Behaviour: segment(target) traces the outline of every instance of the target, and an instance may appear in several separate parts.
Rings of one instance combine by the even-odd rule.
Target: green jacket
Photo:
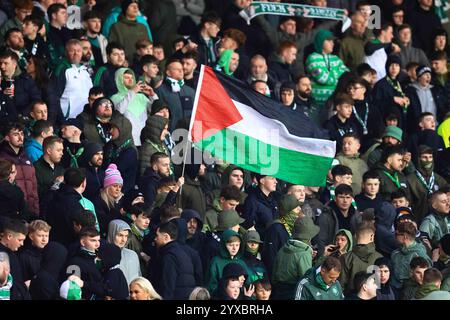
[[[414,217],[415,217],[416,221],[421,221],[425,217],[428,212],[428,194],[426,189],[421,182],[417,176],[415,172],[407,175],[407,181],[409,185],[410,189],[411,199],[411,205]],[[437,190],[447,185],[447,183],[444,178],[434,172],[435,178],[435,182],[434,186],[433,191]],[[423,170],[418,171],[423,175],[427,182],[429,182],[429,176],[426,176]]]
[[[420,256],[424,258],[428,261],[430,266],[433,264],[426,252],[426,249],[423,244],[415,241],[413,244],[407,247],[402,247],[392,252],[391,257],[391,261],[393,269],[392,276],[391,285],[395,288],[401,288],[402,284],[410,277],[410,263],[413,258]]]
[[[426,232],[431,240],[432,247],[437,247],[441,238],[446,234],[450,232],[450,219],[447,215],[443,215],[436,212],[432,209],[431,213],[424,218],[419,228],[421,232]]]
[[[415,295],[414,300],[450,300],[450,292],[444,291],[439,290],[439,289],[436,285],[432,284],[428,283],[430,284],[424,284],[420,286]]]
[[[205,284],[210,293],[214,293],[218,287],[219,281],[221,278],[224,267],[230,263],[240,263],[247,271],[247,267],[245,263],[242,259],[243,251],[243,244],[242,237],[236,232],[230,229],[228,229],[223,232],[222,237],[220,244],[219,254],[212,259],[209,269],[206,275],[206,279]],[[232,258],[229,253],[226,247],[227,241],[233,236],[238,236],[241,240],[241,244],[237,255]]]
[[[363,174],[369,170],[367,163],[359,157],[359,153],[352,156],[346,156],[339,152],[336,157],[340,164],[351,168],[353,174],[352,177],[352,184],[351,186],[355,194],[361,193],[362,188],[362,178]]]
[[[169,120],[157,115],[153,115],[148,118],[144,127],[140,135],[142,143],[141,147],[139,151],[139,156],[140,176],[144,173],[145,169],[150,166],[150,161],[153,154],[157,152],[161,152],[165,153],[170,156],[169,152],[163,141],[161,141],[161,135],[164,128],[168,123]]]
[[[350,29],[344,33],[344,36],[341,42],[339,54],[340,57],[345,64],[351,71],[355,71],[357,66],[363,62],[365,55],[364,49],[365,45],[370,39],[372,35],[372,30],[366,29],[363,35],[359,36],[355,35],[351,29]]]
[[[142,276],[146,276],[147,274],[147,265],[145,261],[142,257],[141,254],[143,251],[143,247],[142,243],[143,237],[137,230],[137,229],[132,223],[131,228],[131,232],[129,232],[129,234],[128,241],[125,247],[133,251],[138,255],[139,259],[141,272]]]
[[[206,202],[204,193],[201,187],[201,182],[197,180],[195,181],[189,177],[185,175],[185,183],[183,186],[182,191],[179,197],[178,202],[179,207],[183,209],[191,209],[195,210],[199,213],[203,221],[205,217],[206,207]]]
[[[290,239],[277,253],[273,269],[272,282],[277,292],[278,299],[292,299],[294,296],[296,286],[299,280],[312,266],[312,250],[311,246],[299,240],[294,239]]]
[[[215,198],[213,201],[213,207],[207,211],[206,212],[204,220],[203,230],[201,231],[205,232],[209,231],[214,232],[216,229],[218,225],[218,216],[222,211],[222,209],[220,205],[219,198]]]
[[[356,273],[362,271],[367,271],[368,266],[374,265],[376,259],[377,259],[383,256],[376,251],[374,242],[364,245],[355,245],[351,251],[341,256],[341,262],[342,268],[339,280],[341,285],[346,293],[350,293],[354,289],[353,282],[354,277]]]
[[[312,96],[314,96],[316,102],[320,105],[324,105],[328,98],[332,95],[336,88],[339,78],[344,72],[349,71],[340,58],[331,54],[324,55],[320,53],[314,52],[307,57],[306,64],[306,70],[312,77]]]
[[[416,293],[420,286],[418,283],[410,278],[408,278],[403,284],[401,294],[401,299],[404,300],[409,300],[413,299]]]
[[[136,52],[135,45],[138,40],[145,39],[150,41],[148,33],[146,27],[142,24],[136,21],[132,21],[125,19],[127,18],[122,17],[122,19],[116,22],[111,28],[108,40],[110,42],[117,42],[123,46],[125,50],[125,54],[128,61],[131,64],[133,60],[133,54]]]
[[[383,164],[379,163],[376,168],[376,171],[380,177],[380,189],[379,193],[385,201],[391,201],[391,193],[398,190],[401,187],[406,189],[407,194],[410,199],[409,190],[409,186],[405,176],[402,172],[398,172],[391,170],[387,169]],[[397,175],[400,187],[387,175],[386,172],[392,176],[395,180],[395,175]]]
[[[443,270],[441,271],[443,276],[443,279],[441,285],[441,290],[450,291],[450,266],[448,266]]]
[[[35,173],[38,186],[38,193],[39,199],[44,199],[44,195],[48,192],[55,181],[56,178],[64,175],[65,170],[60,164],[56,164],[54,169],[50,167],[50,165],[45,161],[43,156],[33,164],[35,168]]]
[[[318,268],[312,268],[307,271],[305,275],[300,281],[297,286],[295,296],[295,300],[310,300],[308,301],[317,300],[343,300],[344,296],[339,281],[334,282],[330,287],[324,283],[320,274],[320,267]]]

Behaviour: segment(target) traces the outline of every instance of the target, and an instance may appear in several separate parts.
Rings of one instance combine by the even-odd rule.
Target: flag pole
[[[188,132],[186,143],[186,145],[183,156],[183,161],[182,172],[181,176],[184,177],[186,164],[187,152],[189,144],[193,142],[192,139],[191,135],[193,124],[194,126],[195,117],[197,109],[198,102],[201,90],[203,78],[204,73],[205,65],[202,64],[201,67],[196,91],[193,106]],[[180,188],[180,200],[181,198],[181,194],[183,185]]]

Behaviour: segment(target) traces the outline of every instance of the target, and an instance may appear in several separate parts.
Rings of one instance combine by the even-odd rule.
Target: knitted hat
[[[240,224],[244,222],[246,220],[242,218],[241,218],[237,212],[238,211],[232,210],[228,210],[226,211],[222,211],[218,216],[218,225],[216,229],[218,231],[223,231],[230,228]]]
[[[84,129],[84,127],[83,122],[75,118],[69,118],[64,122],[63,126],[74,126],[80,130],[81,131],[85,130]]]
[[[385,67],[387,74],[389,71],[389,67],[393,64],[399,64],[397,65],[401,66],[401,61],[400,56],[396,55],[391,55],[387,58],[386,62]]]
[[[114,184],[122,184],[123,186],[123,179],[120,172],[115,164],[110,164],[106,170],[105,173],[104,184],[104,188],[106,188]]]
[[[300,203],[294,195],[290,195],[286,194],[281,197],[281,198],[279,202],[279,212],[280,216],[284,216],[286,215],[294,209],[301,205],[300,204]]]
[[[301,217],[296,220],[294,224],[294,230],[292,234],[292,238],[300,240],[310,240],[318,234],[320,230],[319,226],[315,225],[312,219],[308,217]]]
[[[244,242],[253,242],[262,244],[263,243],[261,240],[259,233],[255,230],[248,230],[244,237]]]
[[[222,274],[222,278],[226,279],[233,278],[237,278],[242,275],[247,276],[248,274],[244,267],[241,264],[232,262],[226,265],[223,269]]]
[[[82,292],[81,288],[74,282],[69,280],[65,280],[62,284],[60,288],[60,297],[66,300],[81,300],[81,296]]]
[[[419,78],[426,73],[430,73],[430,76],[432,72],[431,68],[428,67],[424,65],[420,65],[422,66],[417,67],[416,71],[417,79]]]
[[[104,150],[103,149],[102,147],[99,143],[91,142],[87,142],[84,147],[83,158],[86,162],[89,162],[94,155],[99,152]]]
[[[439,244],[440,244],[442,249],[445,254],[450,256],[450,234],[446,234],[440,239]]]
[[[323,50],[323,44],[325,41],[326,40],[332,40],[335,38],[333,34],[330,31],[322,29],[316,35],[314,39],[314,47],[317,53],[318,53],[322,54]]]
[[[124,0],[123,2],[122,0],[121,6],[123,15],[125,15],[127,10],[130,4],[131,5],[133,3],[138,3],[138,0]]]
[[[151,106],[151,115],[153,115],[160,111],[161,110],[165,108],[169,110],[169,119],[170,117],[170,109],[167,103],[163,100],[162,99],[158,99],[153,102]]]
[[[396,139],[401,142],[403,133],[402,129],[396,126],[387,126],[383,134],[383,137],[392,137]]]

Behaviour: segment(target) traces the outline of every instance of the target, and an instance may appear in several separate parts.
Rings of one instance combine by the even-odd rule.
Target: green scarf
[[[128,139],[120,146],[116,148],[114,146],[113,149],[109,158],[111,161],[115,159],[119,156],[122,151],[129,147],[132,143],[132,138]]]
[[[72,153],[69,147],[67,147],[66,150],[68,154],[70,157],[70,167],[73,168],[79,168],[78,163],[78,158],[82,155],[84,151],[84,147],[79,148],[75,154],[75,155]]]
[[[249,247],[246,244],[245,249],[245,250],[251,254],[256,257],[259,251],[259,246],[257,249],[253,249]]]
[[[289,235],[291,236],[293,231],[295,222],[298,217],[298,214],[293,211],[291,211],[286,215],[279,218],[279,219],[283,224],[285,227]]]
[[[146,230],[142,231],[133,223],[131,225],[131,231],[138,239],[141,243],[143,241],[144,237],[150,233],[150,230],[147,228]]]
[[[123,82],[123,76],[126,71],[132,72],[133,76],[133,85],[137,84],[136,83],[134,72],[128,68],[121,68],[116,71],[115,76],[115,82],[119,92],[110,97],[113,102],[115,106],[126,98],[130,90],[130,89],[126,88]],[[137,118],[141,116],[142,113],[146,112],[147,107],[150,101],[144,94],[140,93],[136,93],[133,97],[129,102],[127,106],[127,110]]]

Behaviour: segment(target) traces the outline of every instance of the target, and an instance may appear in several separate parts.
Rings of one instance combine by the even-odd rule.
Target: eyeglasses
[[[113,107],[113,104],[108,100],[101,100],[99,104],[99,106],[111,108]]]

